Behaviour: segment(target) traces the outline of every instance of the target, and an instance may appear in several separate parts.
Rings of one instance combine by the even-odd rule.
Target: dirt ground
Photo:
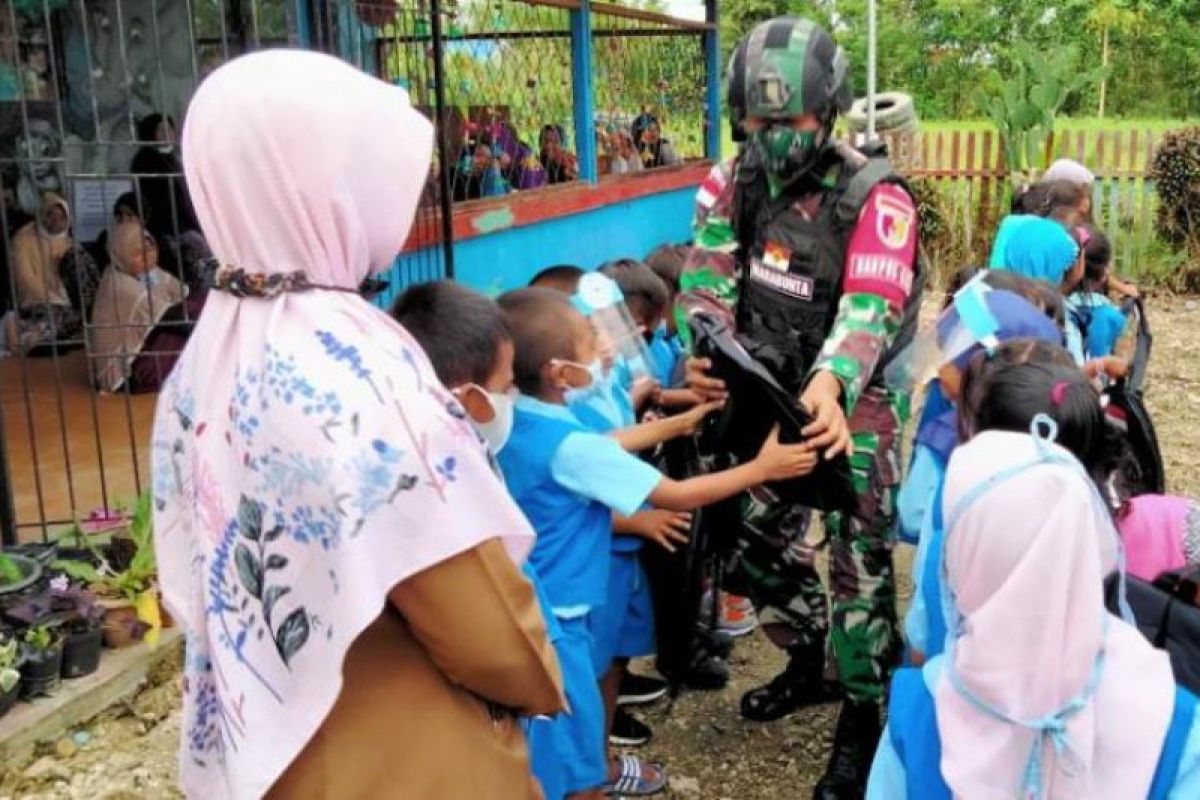
[[[757,633],[740,641],[733,656],[734,679],[722,693],[686,693],[671,707],[664,703],[638,712],[655,729],[655,739],[638,754],[668,764],[673,786],[664,797],[712,800],[770,800],[808,797],[827,757],[836,707],[815,708],[769,725],[743,722],[736,711],[742,692],[770,678],[782,665],[784,659]],[[79,729],[88,736],[81,748],[65,740],[46,747],[25,764],[6,764],[0,782],[0,797],[124,800],[177,797],[175,756],[179,730],[177,675],[164,674],[132,702],[113,708]],[[1200,344],[1200,298],[1157,297],[1149,305],[1156,339],[1147,395],[1164,449],[1171,491],[1200,497],[1200,362],[1195,353]],[[912,554],[903,547],[897,557],[902,576]],[[910,591],[911,584],[901,578],[901,595]]]

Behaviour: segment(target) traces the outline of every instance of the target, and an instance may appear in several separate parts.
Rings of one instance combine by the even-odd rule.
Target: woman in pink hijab
[[[407,94],[327,56],[297,51],[269,51],[239,59],[213,73],[194,96],[184,132],[186,176],[201,225],[222,268],[195,330],[159,398],[153,442],[156,541],[164,601],[187,630],[180,782],[190,798],[539,798],[515,715],[550,714],[562,707],[559,673],[532,590],[517,569],[533,544],[533,532],[490,469],[484,447],[414,341],[389,317],[355,292],[371,273],[387,268],[405,241],[430,164],[432,126],[411,107]]]
[[[1102,580],[1118,565],[1120,547],[1107,510],[1083,468],[1065,449],[1028,434],[986,430],[958,448],[950,460],[943,500],[946,528],[943,603],[953,635],[948,650],[919,669],[900,669],[892,685],[888,726],[879,745],[867,792],[868,800],[923,798],[1101,800],[1200,798],[1200,726],[1194,697],[1175,685],[1167,655],[1152,648],[1137,630],[1104,610]]]

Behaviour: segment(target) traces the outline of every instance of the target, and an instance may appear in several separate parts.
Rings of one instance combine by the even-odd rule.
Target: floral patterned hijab
[[[387,267],[405,242],[430,163],[432,126],[411,107],[407,94],[327,56],[297,51],[271,51],[243,57],[216,71],[195,94],[184,133],[187,181],[206,237],[227,272],[240,277],[210,295],[190,341],[159,398],[153,444],[156,541],[164,601],[188,633],[180,778],[189,797],[260,797],[275,783],[318,729],[339,695],[346,650],[384,609],[389,591],[410,576],[496,537],[516,561],[526,557],[534,534],[488,466],[486,452],[416,344],[400,326],[353,291],[372,271]]]

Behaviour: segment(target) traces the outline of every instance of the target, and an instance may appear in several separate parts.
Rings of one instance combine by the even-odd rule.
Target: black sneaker
[[[667,682],[657,678],[627,672],[622,679],[617,702],[619,706],[628,705],[638,705],[651,703],[665,696],[668,690]]]
[[[612,730],[609,736],[609,743],[615,746],[632,747],[644,745],[651,739],[652,731],[647,725],[619,707],[615,715]]]

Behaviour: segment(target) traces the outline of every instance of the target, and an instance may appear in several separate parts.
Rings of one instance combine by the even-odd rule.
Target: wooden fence
[[[931,256],[939,272],[945,274],[969,263],[985,263],[997,223],[1008,212],[1012,191],[1001,138],[994,131],[936,131],[897,136],[883,135],[897,168],[920,188],[936,192],[938,208],[948,228],[946,240]],[[1068,131],[1052,138],[1047,147],[1048,162],[1063,156],[1085,163],[1097,176],[1093,197],[1093,216],[1096,223],[1113,241],[1116,270],[1126,275],[1145,274],[1147,254],[1152,250],[1157,199],[1152,181],[1146,176],[1163,131],[1131,129]]]

